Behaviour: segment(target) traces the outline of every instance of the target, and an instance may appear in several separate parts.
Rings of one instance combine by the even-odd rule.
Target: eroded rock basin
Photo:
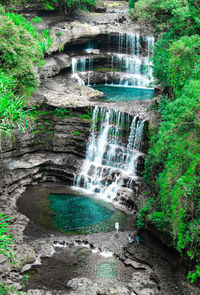
[[[61,186],[46,186],[35,186],[29,187],[18,201],[18,205],[19,211],[26,215],[34,224],[30,222],[30,227],[41,227],[42,232],[44,230],[56,232],[60,231],[71,234],[88,234],[100,232],[114,231],[115,222],[119,222],[121,230],[127,228],[127,215],[123,212],[117,209],[110,202],[105,202],[100,199],[90,195],[82,195],[80,191],[75,190],[73,187]],[[128,219],[133,218],[130,215]]]
[[[70,292],[73,288],[72,283],[69,281],[75,278],[79,279],[83,277],[88,280],[84,280],[85,289],[87,289],[88,294],[96,294],[96,290],[99,288],[108,287],[113,287],[113,284],[120,286],[121,285],[130,282],[132,274],[132,266],[127,267],[117,258],[113,256],[111,252],[100,252],[100,250],[96,248],[91,249],[89,245],[80,242],[73,245],[57,242],[55,245],[55,253],[49,258],[43,258],[41,265],[32,267],[32,269],[27,272],[30,276],[28,288],[34,289],[39,287],[42,288],[47,288],[53,290],[62,290]]]
[[[33,221],[30,220],[24,231],[24,241],[34,248],[36,253],[37,258],[34,264],[25,267],[21,273],[30,275],[26,288],[28,290],[33,289],[37,289],[41,290],[41,294],[48,294],[94,295],[101,294],[130,295],[155,295],[160,294],[164,295],[173,294],[171,295],[179,294],[175,279],[175,275],[180,265],[179,261],[175,254],[167,250],[157,241],[153,239],[146,233],[141,233],[142,240],[140,244],[136,243],[135,217],[133,212],[126,212],[127,214],[123,229],[121,226],[117,236],[113,228],[108,232],[101,232],[89,234],[68,234],[61,232],[56,232],[51,229],[45,229]],[[66,186],[51,184],[43,184],[45,185],[29,188],[24,195],[27,199],[24,205],[32,211],[34,211],[29,201],[34,197],[40,196],[47,197],[51,191],[60,194],[66,191]],[[133,239],[133,243],[129,244],[128,239],[130,234]]]

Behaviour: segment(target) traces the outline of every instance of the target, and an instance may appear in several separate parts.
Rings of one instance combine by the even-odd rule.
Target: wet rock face
[[[17,132],[15,142],[11,149],[9,146],[3,149],[0,173],[1,176],[0,181],[1,192],[10,193],[23,186],[44,181],[63,182],[71,184],[73,180],[73,174],[81,162],[85,155],[86,146],[90,127],[90,118],[85,118],[83,114],[87,115],[88,109],[83,108],[78,110],[76,109],[64,110],[53,108],[43,109],[36,123],[37,132],[30,131],[29,135],[20,136]]]
[[[8,147],[3,150],[2,157],[2,163],[0,171],[0,191],[5,195],[10,194],[20,188],[25,187],[31,184],[36,185],[43,182],[64,183],[72,186],[75,173],[79,171],[86,153],[86,147],[90,134],[90,129],[92,118],[92,107],[60,108],[46,105],[42,107],[41,111],[36,123],[36,128],[37,132],[32,132],[31,129],[29,134],[22,136],[16,133],[16,137],[15,142],[12,148]],[[127,177],[121,179],[121,185],[116,197],[115,201],[132,208],[136,209],[136,198],[138,194],[138,187],[141,183],[140,177],[137,184],[134,180],[132,187],[127,188],[129,180]],[[109,175],[108,171],[104,171],[104,182],[111,183],[115,181],[115,175]],[[139,171],[142,171],[143,161],[139,162],[140,167]]]
[[[52,27],[50,31],[51,36],[54,41],[49,50],[49,53],[55,52],[59,50],[62,50],[66,44],[78,42],[80,45],[81,41],[83,43],[90,39],[92,36],[94,37],[100,34],[101,30],[98,26],[93,26],[89,24],[84,24],[75,21],[70,23],[64,22],[57,23],[56,26]]]
[[[62,53],[58,53],[46,59],[45,64],[40,75],[41,78],[44,79],[55,76],[61,71],[64,69],[71,67],[71,58],[66,54]]]

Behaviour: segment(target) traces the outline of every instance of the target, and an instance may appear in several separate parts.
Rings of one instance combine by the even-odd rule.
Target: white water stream
[[[89,193],[95,193],[101,198],[107,201],[111,201],[115,199],[120,188],[132,189],[133,181],[137,179],[137,166],[138,156],[142,154],[140,150],[141,141],[143,136],[143,132],[144,122],[137,117],[132,118],[127,114],[112,110],[103,108],[95,107],[93,113],[92,123],[90,136],[87,147],[86,156],[80,171],[74,176],[74,186],[85,189]]]
[[[141,37],[137,34],[130,34],[120,33],[116,36],[108,35],[108,40],[110,47],[114,46],[116,52],[109,53],[107,57],[107,63],[112,71],[116,69],[118,73],[119,71],[121,77],[118,82],[112,81],[110,85],[119,86],[125,86],[143,88],[152,88],[153,82],[153,77],[150,58],[152,57],[153,53],[154,38],[150,36],[145,37]],[[83,56],[85,57],[72,58],[72,74],[78,81],[80,85],[90,85],[90,76],[93,70],[93,66],[95,62],[95,58],[93,57]],[[90,44],[88,49],[84,51],[90,54],[92,53],[92,45]],[[107,80],[106,73],[105,76],[105,85],[108,85]],[[83,79],[80,77],[83,75],[88,77]]]

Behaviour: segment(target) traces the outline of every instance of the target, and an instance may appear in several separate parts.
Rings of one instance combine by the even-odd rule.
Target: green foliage
[[[16,92],[24,92],[28,88],[34,88],[39,85],[37,67],[41,67],[43,64],[44,54],[48,49],[49,43],[48,32],[49,31],[45,30],[42,35],[35,29],[33,25],[20,15],[15,14],[11,13],[2,13],[0,20],[0,68],[8,75],[12,74],[15,83],[14,87]]]
[[[20,131],[20,133],[25,132],[29,128],[31,128],[32,118],[32,110],[27,108],[27,100],[24,98],[16,95],[13,90],[15,88],[16,82],[13,77],[6,74],[0,69],[0,150],[1,150],[5,142],[9,142],[12,144],[14,137],[14,131],[17,127]]]
[[[92,114],[83,114],[78,116],[82,119],[87,119],[91,120],[92,118]]]
[[[85,113],[78,116],[80,118],[83,120],[92,120],[93,112],[90,107],[87,107],[84,109]]]
[[[158,229],[171,232],[177,250],[181,252],[187,251],[189,257],[198,259],[199,255],[198,251],[200,244],[200,201],[199,196],[200,186],[199,182],[200,176],[200,158],[199,154],[200,146],[200,127],[199,116],[200,94],[200,80],[189,80],[173,102],[168,102],[162,110],[162,122],[158,132],[151,139],[151,147],[149,151],[145,165],[145,180],[150,184],[155,184],[154,188],[157,193],[152,207],[146,212],[149,220],[156,225]],[[192,272],[189,276],[191,280],[197,276],[197,272]]]
[[[26,274],[23,276],[23,281],[22,286],[23,290],[25,288],[30,277],[28,274]]]
[[[72,116],[72,110],[70,109],[56,108],[55,111],[52,111],[52,115],[53,114],[58,117],[62,119],[63,118],[71,118]]]
[[[138,0],[129,0],[129,9],[135,8],[134,7],[134,6],[137,1]]]
[[[17,127],[22,133],[32,126],[32,109],[29,109],[27,105],[27,101],[22,95],[30,96],[31,92],[39,85],[38,72],[38,68],[44,64],[44,55],[50,45],[50,39],[48,30],[44,30],[41,34],[37,31],[33,25],[20,15],[12,13],[6,13],[3,7],[0,4],[0,150],[6,142],[12,143],[14,139],[14,131]],[[40,22],[41,18],[35,17],[34,22]]]
[[[189,271],[187,278],[189,279],[191,283],[194,283],[199,277],[200,279],[200,265],[196,265],[196,267],[195,271]]]
[[[176,34],[180,32],[185,35],[188,34],[188,35],[195,34],[195,32],[199,31],[200,25],[200,21],[198,1],[194,0],[176,0],[178,1],[170,0],[140,0],[135,3],[134,14],[141,20],[149,23],[155,27],[156,31],[162,32],[168,30],[172,28]]]
[[[157,84],[161,85],[163,89],[169,88],[170,87],[170,83],[168,78],[169,56],[170,56],[169,49],[170,44],[173,42],[173,35],[170,33],[164,33],[160,39],[156,42],[154,50],[153,64],[153,68],[154,76],[157,80]]]
[[[157,84],[159,84],[169,93],[173,96],[175,91],[183,87],[188,78],[199,79],[199,44],[200,24],[199,6],[196,0],[180,0],[176,1],[172,0],[140,0],[135,3],[134,9],[132,11],[134,17],[138,17],[140,21],[147,22],[155,28],[156,35],[159,37],[155,45],[155,54],[153,60],[154,64],[153,68],[154,76],[157,80]]]
[[[177,41],[173,42],[169,49],[169,56],[168,79],[171,87],[173,87],[175,91],[181,89],[184,85],[188,79],[200,79],[200,36],[196,35],[186,36],[182,37]]]
[[[30,22],[37,23],[42,23],[42,19],[40,17],[36,16],[30,20],[32,21]]]
[[[12,263],[16,262],[15,261],[11,248],[11,247],[13,244],[14,240],[11,234],[10,233],[10,226],[9,222],[11,218],[4,214],[5,213],[0,213],[0,254],[2,254]],[[16,292],[16,294],[20,295],[21,293],[17,291],[16,287],[15,286],[5,285],[4,283],[0,282],[0,294],[5,295],[10,295],[14,293],[12,292]]]
[[[6,285],[1,282],[0,283],[0,294],[3,295],[11,295],[15,294],[17,295],[21,295],[21,292],[17,290],[16,286],[12,285],[11,286],[7,284]]]
[[[39,6],[40,5],[42,4],[45,10],[53,10],[58,8],[62,10],[64,8],[66,12],[70,12],[73,10],[86,10],[95,6],[96,6],[96,0],[42,0],[38,1]],[[0,3],[4,5],[8,5],[12,7],[13,8],[17,6],[22,6],[28,2],[28,3],[33,2],[35,5],[36,3],[36,2],[29,0],[20,0],[16,1],[10,0],[3,1],[5,0],[0,0]]]
[[[85,10],[89,7],[94,7],[96,4],[95,0],[61,0],[60,3],[62,6],[63,4],[66,5],[68,8],[73,9],[71,8],[76,9],[81,9]]]
[[[10,233],[10,220],[12,219],[3,213],[0,213],[0,254],[3,254],[7,259],[9,261],[13,264],[17,263],[16,262],[16,260],[14,256],[11,248],[14,243],[14,239],[12,235]],[[10,295],[14,294],[21,295],[21,292],[13,285],[3,284],[5,283],[0,282],[0,294],[3,295]],[[24,279],[25,283],[26,282],[28,278],[25,274]]]
[[[145,163],[145,179],[152,189],[154,201],[149,208],[149,204],[144,205],[140,212],[138,221],[141,225],[148,221],[152,223],[160,230],[167,233],[172,237],[174,245],[179,252],[186,254],[197,263],[195,270],[189,272],[188,277],[192,283],[200,276],[200,270],[199,266],[200,256],[199,252],[200,240],[200,202],[199,197],[200,159],[199,155],[200,145],[200,140],[199,136],[200,132],[199,112],[200,98],[200,25],[199,2],[195,0],[139,0],[135,4],[131,11],[134,17],[138,17],[140,21],[148,23],[154,27],[157,40],[155,44],[153,62],[153,70],[156,83],[160,85],[166,95],[160,102],[158,111],[162,114],[162,120],[159,128],[154,131],[154,135],[151,138],[151,145]]]
[[[13,243],[13,238],[11,234],[9,233],[10,229],[9,226],[9,222],[11,218],[10,218],[6,215],[4,213],[0,213],[0,254],[2,254],[8,258],[11,262],[14,262],[14,257],[12,253],[11,248],[10,248]]]
[[[147,216],[151,213],[152,209],[151,209],[154,202],[154,199],[153,198],[149,198],[139,212],[137,216],[137,219],[136,224],[139,229],[140,229],[145,226]]]

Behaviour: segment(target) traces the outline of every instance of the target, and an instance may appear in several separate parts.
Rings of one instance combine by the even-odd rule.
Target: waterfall
[[[124,187],[125,179],[126,181],[126,188],[132,188],[133,179],[137,179],[137,173],[136,169],[138,156],[141,154],[140,149],[141,142],[143,135],[144,122],[137,117],[132,118],[127,114],[121,112],[103,108],[95,107],[93,111],[91,130],[89,139],[86,150],[86,156],[80,171],[74,176],[74,186],[84,189],[91,193],[95,193],[104,200],[111,201],[115,199],[120,188]]]
[[[113,41],[112,39],[113,44],[111,45],[118,44],[118,51],[116,51],[120,54],[121,53],[133,55],[137,55],[138,56],[145,52],[148,57],[152,56],[153,50],[152,50],[154,43],[154,37],[150,36],[142,37],[138,34],[124,33],[118,33],[118,35],[114,36]],[[112,42],[111,41],[111,37],[108,36],[108,41]]]
[[[73,57],[72,60],[72,64],[71,68],[72,72],[72,77],[75,77],[78,81],[79,85],[85,85],[85,83],[81,77],[80,78],[79,72],[85,73],[83,72],[90,71],[93,67],[93,58],[82,57],[78,59]],[[88,79],[87,84],[89,87],[90,83],[90,73],[87,74]]]
[[[91,54],[93,49],[94,49],[93,43],[91,42],[90,41],[87,47],[87,48],[84,49],[85,52]]]
[[[116,68],[126,73],[127,74],[120,79],[118,86],[129,86],[141,88],[149,88],[153,81],[153,75],[151,65],[152,65],[149,59],[153,54],[154,37],[149,36],[145,37],[141,37],[137,34],[131,34],[119,33],[116,37],[118,41],[118,54],[114,57],[114,61],[112,61],[112,68]]]
[[[106,76],[104,80],[106,85],[121,86],[141,88],[153,88],[153,80],[152,63],[149,59],[152,57],[153,53],[154,38],[150,36],[142,37],[138,34],[133,34],[119,33],[113,36],[109,34],[108,39],[109,45],[111,49],[115,48],[115,52],[110,52],[110,56],[107,56],[106,67],[108,67],[113,71],[120,72],[120,75],[114,75],[115,79],[108,84]],[[83,56],[83,57],[72,58],[72,64],[71,68],[72,72],[72,76],[76,78],[80,85],[86,85],[90,86],[92,79],[93,75],[92,74],[94,62],[97,67],[101,67],[101,63],[94,57]],[[95,45],[90,42],[87,48],[83,50],[87,53],[91,53]]]

